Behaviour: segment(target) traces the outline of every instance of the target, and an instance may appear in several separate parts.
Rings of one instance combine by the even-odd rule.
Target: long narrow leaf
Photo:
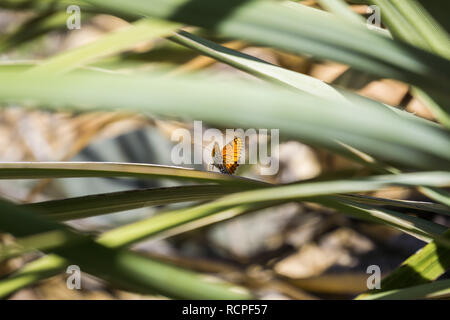
[[[149,292],[157,291],[172,297],[202,299],[241,299],[251,297],[247,292],[235,290],[228,284],[208,282],[202,279],[200,275],[132,253],[128,251],[119,251],[102,246],[86,238],[86,243],[79,245],[75,248],[61,249],[57,253],[72,262],[77,264],[84,270],[122,287]],[[75,235],[72,231],[56,223],[47,221],[18,207],[10,205],[4,202],[0,202],[1,213],[0,218],[1,231],[12,233],[16,236],[24,236],[39,232],[44,232],[55,228],[63,231],[68,234]],[[23,221],[29,221],[25,225]],[[79,235],[75,236],[84,237]]]
[[[403,262],[402,265],[392,272],[381,281],[381,291],[387,291],[400,289],[415,285],[420,285],[435,280],[450,268],[450,249],[444,247],[439,245],[433,241]],[[380,290],[373,290],[358,296],[357,299],[364,299],[368,298],[373,294],[378,294]],[[444,236],[448,239],[450,239],[450,231],[447,231]]]
[[[448,298],[450,295],[450,280],[442,280],[426,284],[409,287],[403,289],[393,290],[367,296],[360,300],[400,300],[413,299]]]
[[[126,29],[110,33],[104,36],[100,39],[88,44],[62,53],[45,61],[41,64],[27,71],[28,75],[44,73],[45,74],[57,74],[64,73],[103,57],[126,50],[146,40],[168,35],[178,28],[179,25],[172,23],[150,19],[143,19],[125,28]]]
[[[226,184],[258,185],[263,186],[267,183],[235,176],[226,175],[213,172],[193,170],[189,168],[148,164],[132,163],[98,162],[0,162],[0,179],[30,179],[53,178],[86,177],[122,177],[145,178],[163,178],[179,180],[188,180]]]
[[[167,78],[139,76],[127,77],[109,74],[69,75],[55,78],[42,76],[38,77],[18,77],[0,74],[0,80],[3,84],[0,90],[0,101],[32,101],[56,105],[60,108],[64,105],[76,103],[86,109],[91,105],[115,108],[149,111],[165,115],[177,114],[217,124],[260,128],[279,129],[281,134],[301,138],[306,142],[325,147],[338,152],[343,148],[336,148],[336,140],[379,159],[407,166],[434,169],[450,169],[450,140],[446,131],[424,123],[412,122],[399,116],[395,117],[390,110],[375,108],[358,108],[337,102],[333,103],[305,93],[288,91],[284,89],[263,84],[241,83],[228,84],[210,79],[184,77],[180,78]],[[177,88],[177,95],[172,94],[173,88]],[[46,86],[35,86],[44,81]]]
[[[444,59],[403,43],[393,41],[368,30],[362,26],[358,28],[355,24],[317,12],[318,10],[299,5],[297,10],[276,2],[268,1],[215,1],[213,6],[208,0],[193,1],[183,0],[133,0],[126,3],[119,0],[87,0],[86,2],[96,7],[114,11],[118,14],[145,15],[209,28],[229,36],[292,51],[296,53],[309,53],[319,58],[330,59],[351,65],[379,76],[396,78],[427,89],[448,100],[450,96],[447,87],[450,82],[450,62]]]
[[[161,188],[154,188],[142,190],[134,190],[93,195],[27,204],[22,207],[41,213],[49,219],[57,221],[63,221],[83,218],[144,207],[176,203],[190,201],[202,201],[214,199],[229,193],[236,192],[240,190],[239,186],[203,185],[188,185],[184,186]]]

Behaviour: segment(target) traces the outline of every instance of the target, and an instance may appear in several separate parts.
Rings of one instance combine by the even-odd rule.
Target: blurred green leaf
[[[390,29],[394,37],[417,46],[434,53],[438,54],[447,59],[450,59],[450,38],[446,31],[433,18],[420,3],[415,0],[404,1],[390,0],[370,0],[371,3],[377,5],[382,13],[382,20]],[[448,102],[421,88],[412,88],[412,93],[426,104],[435,117],[444,125],[450,129],[450,113],[447,106]]]
[[[80,266],[81,270],[92,274],[121,287],[133,289],[142,292],[151,292],[156,291],[170,297],[200,299],[243,299],[251,297],[248,292],[225,283],[207,281],[200,275],[127,251],[107,248],[80,234],[76,234],[67,228],[54,222],[47,221],[37,215],[2,201],[0,205],[0,224],[2,232],[8,232],[18,237],[29,236],[37,233],[46,232],[53,229],[59,230],[71,236],[86,238],[86,242],[66,249],[57,250],[57,254],[71,262]],[[23,221],[29,222],[24,225]]]
[[[442,281],[437,281],[427,284],[409,287],[402,289],[386,291],[381,293],[370,295],[360,300],[396,300],[419,299],[426,299],[435,298],[440,299],[447,298],[450,294],[450,280],[440,280]]]
[[[357,299],[366,299],[381,292],[406,288],[411,286],[424,284],[437,279],[441,275],[450,268],[450,249],[440,245],[433,241],[411,256],[406,260],[401,265],[382,280],[380,290],[375,290],[364,293],[358,296]],[[444,235],[445,239],[450,239],[450,231],[447,231]]]
[[[168,204],[189,201],[197,201],[212,200],[224,195],[236,192],[245,188],[234,186],[208,185],[189,185],[184,186],[161,188],[154,188],[143,190],[133,190],[93,195],[40,202],[22,205],[24,207],[40,213],[52,220],[59,221],[78,219],[144,207]],[[339,195],[339,200],[349,200],[357,203],[366,204],[377,206],[387,206],[419,210],[449,215],[450,213],[447,207],[435,203],[399,200],[385,199],[356,195]]]
[[[350,151],[359,150],[377,159],[404,167],[427,169],[442,169],[446,170],[450,168],[450,141],[448,132],[437,127],[417,121],[411,122],[388,109],[374,108],[360,108],[337,101],[333,102],[300,92],[292,92],[272,85],[239,81],[227,83],[206,77],[163,78],[156,76],[125,76],[109,74],[81,74],[77,73],[54,78],[43,75],[36,77],[16,77],[10,74],[0,74],[0,81],[5,83],[0,89],[0,101],[20,102],[33,101],[60,108],[64,106],[77,104],[77,109],[117,108],[146,111],[169,116],[178,115],[206,121],[215,124],[260,128],[278,129],[283,136],[301,138],[304,142],[324,147],[336,152],[342,152],[342,145]],[[35,83],[46,83],[46,86],[36,87]]]
[[[27,71],[27,75],[40,74],[58,74],[66,72],[91,62],[97,59],[123,51],[143,42],[144,41],[168,35],[178,28],[179,25],[153,19],[142,19],[123,29],[113,32],[107,34],[98,40],[83,46],[63,52],[46,60],[37,66]]]
[[[59,30],[67,28],[66,23],[68,16],[65,11],[61,12],[62,11],[57,12],[50,10],[51,11],[44,12],[31,19],[22,25],[16,30],[10,34],[7,35],[0,40],[0,52],[4,52],[12,48],[16,48],[22,44],[29,43],[40,36],[52,31]],[[91,17],[88,13],[81,15],[82,22]]]
[[[142,190],[134,190],[93,195],[27,204],[21,206],[42,214],[51,220],[62,221],[77,219],[144,207],[168,204],[191,201],[202,201],[214,199],[224,195],[244,189],[243,187],[235,186],[209,185],[190,185],[174,187],[158,188],[154,188]]]
[[[153,0],[149,1],[135,0],[124,3],[118,0],[86,0],[87,3],[99,8],[113,11],[117,14],[142,15],[155,17],[203,27],[216,31],[225,35],[302,54],[307,53],[319,58],[338,61],[383,77],[396,78],[429,90],[448,101],[450,97],[447,88],[450,81],[450,61],[401,42],[393,41],[368,30],[365,26],[361,27],[330,15],[324,15],[322,11],[288,1],[282,3],[271,1],[250,1],[228,0],[215,1],[213,6],[208,0],[191,1],[187,0]]]

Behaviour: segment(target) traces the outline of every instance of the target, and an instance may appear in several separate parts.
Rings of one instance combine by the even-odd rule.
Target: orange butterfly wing
[[[225,168],[228,172],[229,174],[233,174],[239,165],[238,162],[241,154],[242,146],[242,141],[239,137],[235,137],[231,142],[224,146],[222,151],[223,159],[223,164]]]

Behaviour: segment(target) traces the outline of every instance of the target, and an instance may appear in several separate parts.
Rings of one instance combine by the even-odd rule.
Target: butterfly
[[[211,165],[219,169],[221,173],[228,174],[233,174],[239,165],[238,162],[241,155],[242,145],[242,138],[235,137],[232,141],[227,144],[221,150],[219,145],[216,141],[211,152],[211,155],[213,162]]]

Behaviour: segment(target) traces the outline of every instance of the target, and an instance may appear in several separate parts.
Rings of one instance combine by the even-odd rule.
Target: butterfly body
[[[211,154],[213,161],[212,165],[219,169],[221,173],[228,174],[233,174],[239,165],[238,162],[241,154],[242,146],[242,140],[236,136],[231,142],[224,146],[221,151],[217,142],[215,143]]]

